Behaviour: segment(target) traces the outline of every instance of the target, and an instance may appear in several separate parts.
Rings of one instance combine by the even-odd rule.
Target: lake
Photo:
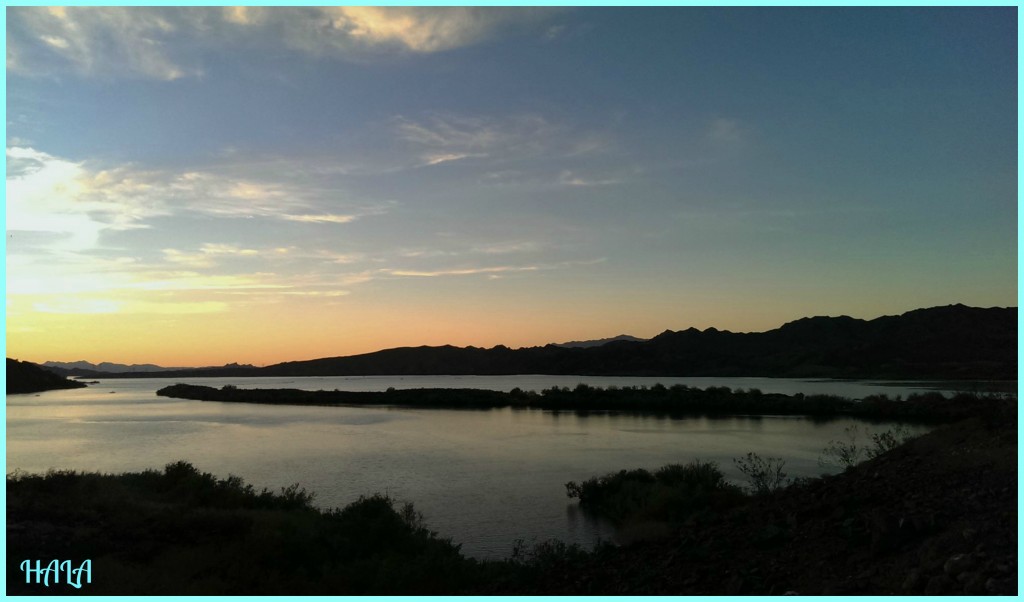
[[[463,545],[463,553],[480,558],[505,558],[518,538],[528,543],[554,538],[587,546],[616,536],[610,526],[583,515],[565,494],[565,483],[628,468],[649,468],[699,459],[716,461],[731,480],[745,482],[731,460],[749,452],[785,458],[789,476],[816,476],[824,472],[817,459],[830,440],[846,438],[843,430],[859,422],[844,418],[824,421],[798,417],[676,418],[589,412],[585,414],[536,410],[456,410],[350,407],[310,407],[204,402],[156,397],[155,390],[176,382],[220,386],[368,391],[420,387],[539,390],[582,383],[600,387],[664,384],[760,389],[766,393],[824,393],[859,398],[872,394],[905,395],[925,389],[911,384],[896,386],[864,382],[753,378],[648,378],[521,375],[517,376],[470,376],[134,379],[103,379],[89,388],[7,396],[7,471],[42,472],[54,468],[108,472],[139,471],[183,459],[216,476],[238,475],[256,487],[278,489],[296,482],[316,494],[315,504],[325,507],[344,506],[364,494],[385,493],[401,501],[412,501],[434,531]],[[887,429],[887,424],[866,425],[873,433]]]

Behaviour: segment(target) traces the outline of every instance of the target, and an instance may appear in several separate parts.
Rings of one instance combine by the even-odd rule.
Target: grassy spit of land
[[[948,422],[974,415],[1001,401],[1001,396],[960,393],[948,398],[939,393],[912,394],[905,399],[876,395],[857,400],[828,395],[768,394],[756,389],[745,390],[722,387],[695,388],[683,385],[598,388],[579,383],[575,388],[555,387],[538,392],[514,389],[510,392],[473,389],[389,389],[383,392],[313,391],[294,389],[241,389],[230,384],[219,388],[186,384],[176,384],[157,390],[156,395],[205,401],[290,405],[350,406],[383,405],[423,408],[471,408],[484,409],[504,407],[567,411],[615,411],[691,415],[802,415],[822,417],[847,416],[870,420],[895,420],[909,422]]]
[[[295,485],[277,493],[256,490],[237,477],[219,478],[180,461],[159,471],[113,475],[55,472],[44,475],[7,475],[8,594],[699,594],[1012,594],[1017,592],[1016,401],[1009,399],[976,399],[971,416],[892,449],[841,474],[767,489],[755,496],[725,482],[715,466],[700,462],[650,473],[624,470],[626,487],[614,492],[620,522],[656,523],[653,535],[621,547],[605,545],[590,553],[555,541],[520,549],[510,560],[485,562],[462,557],[457,546],[429,531],[414,508],[379,495],[363,498],[342,509],[322,510],[311,505],[312,496]],[[27,584],[19,563],[28,559],[92,560],[92,583],[75,590],[64,584]],[[593,485],[620,485],[613,476]],[[589,485],[576,485],[579,495]]]

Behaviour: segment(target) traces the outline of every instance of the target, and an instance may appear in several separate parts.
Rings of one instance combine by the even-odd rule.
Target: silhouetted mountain
[[[55,368],[70,374],[78,375],[84,372],[92,373],[97,372],[156,372],[161,371],[195,369],[187,367],[163,367],[153,364],[130,364],[130,365],[107,362],[96,364],[83,360],[72,362],[45,361],[41,366],[51,370]]]
[[[734,333],[710,328],[703,330],[666,331],[647,341],[615,341],[592,347],[564,347],[552,344],[514,350],[500,345],[490,349],[471,347],[404,347],[357,355],[288,362],[260,368],[229,368],[159,373],[168,377],[215,376],[476,375],[548,374],[557,375],[687,376],[739,376],[979,380],[1015,380],[1017,376],[1017,308],[973,308],[957,305],[912,311],[899,316],[886,316],[867,321],[844,316],[803,318],[763,333]],[[120,374],[127,378],[138,374]]]
[[[628,335],[622,334],[614,337],[595,340],[581,341],[574,341],[554,344],[559,347],[587,348],[592,347],[602,346],[609,343],[621,341],[634,342],[642,342],[646,340]]]
[[[6,365],[6,394],[28,393],[59,389],[81,388],[86,386],[84,383],[73,381],[52,373],[33,363],[20,361],[15,359],[7,358]]]
[[[45,362],[40,366],[51,372],[63,376],[74,376],[99,377],[106,376],[110,374],[139,373],[143,376],[164,376],[164,374],[153,374],[167,372],[184,372],[202,370],[219,370],[237,368],[254,368],[250,364],[242,365],[234,363],[213,367],[164,367],[153,364],[133,364],[129,365],[106,362],[95,364],[82,360],[74,362],[63,362],[49,361]]]

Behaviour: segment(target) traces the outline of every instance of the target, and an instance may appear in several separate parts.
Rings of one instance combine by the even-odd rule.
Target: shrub
[[[874,446],[867,451],[867,455],[871,458],[876,457],[893,449],[901,445],[912,438],[904,425],[897,425],[891,429],[881,433],[871,434],[870,437]]]
[[[824,450],[818,461],[820,466],[838,466],[847,471],[861,461],[866,453],[866,449],[857,443],[857,435],[859,430],[857,426],[852,426],[844,429],[847,441],[831,440]]]
[[[750,489],[757,495],[768,495],[785,487],[788,482],[787,476],[783,469],[786,460],[773,457],[763,458],[752,452],[748,452],[744,458],[734,458],[733,462],[742,473],[747,477],[750,484]]]
[[[565,486],[569,498],[578,498],[582,509],[605,517],[617,524],[639,521],[682,522],[719,506],[729,506],[743,497],[738,488],[728,483],[715,463],[696,460],[686,465],[673,464],[665,466],[652,473],[644,469],[624,470],[578,483],[569,481]]]
[[[897,425],[892,428],[879,433],[871,433],[864,429],[872,443],[871,446],[857,444],[857,440],[860,429],[856,426],[847,427],[845,430],[847,441],[830,441],[819,458],[819,464],[823,466],[839,466],[847,470],[866,459],[872,459],[893,449],[913,438],[904,425]]]

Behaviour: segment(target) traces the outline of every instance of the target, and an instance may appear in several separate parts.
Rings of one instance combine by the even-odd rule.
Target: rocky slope
[[[665,540],[604,549],[571,565],[548,571],[533,586],[513,593],[557,594],[779,595],[792,592],[803,595],[1017,594],[1017,421],[1015,408],[947,426],[837,476],[809,481],[723,514],[707,524],[686,526]]]

